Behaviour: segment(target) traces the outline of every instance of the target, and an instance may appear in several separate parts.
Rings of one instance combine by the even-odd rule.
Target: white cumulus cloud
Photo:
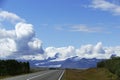
[[[47,55],[46,59],[47,58],[51,57],[49,58],[55,58],[55,60],[64,60],[71,57],[78,56],[80,58],[92,58],[103,59],[107,59],[111,57],[111,55],[116,54],[118,56],[120,56],[120,46],[116,47],[103,47],[102,42],[99,42],[95,45],[90,44],[84,45],[83,44],[80,48],[76,48],[72,46],[57,48],[53,47],[49,47],[45,49],[46,53],[46,57]]]
[[[48,57],[53,58],[57,58],[57,60],[62,60],[67,59],[67,58],[76,56],[75,52],[75,48],[73,46],[69,46],[67,47],[63,47],[57,48],[53,47],[49,47],[45,49],[46,58],[50,58]]]
[[[80,46],[80,48],[76,48],[73,46],[61,47],[55,48],[57,47],[47,47],[47,48],[43,50],[42,45],[42,41],[40,39],[36,38],[35,34],[34,27],[33,25],[22,21],[24,20],[15,14],[5,11],[4,10],[2,14],[1,12],[3,11],[0,12],[0,17],[2,16],[4,19],[10,21],[10,22],[14,21],[17,23],[14,25],[14,29],[8,30],[4,28],[5,29],[0,29],[0,59],[4,59],[13,58],[17,59],[38,60],[50,59],[55,60],[64,60],[68,58],[78,56],[80,58],[92,58],[105,59],[110,58],[112,54],[114,54],[118,56],[120,56],[120,46],[112,47],[104,47],[102,43],[103,42],[99,42],[95,45],[91,44],[88,44]],[[79,30],[86,31],[93,31],[97,29],[87,29],[86,27],[82,27],[81,29],[80,27]],[[3,15],[3,13],[5,14],[7,15]],[[20,20],[17,22],[15,21]],[[78,27],[76,27],[77,28],[78,30]]]
[[[11,12],[1,10],[0,13],[0,21],[8,20],[9,21],[13,23],[19,22],[23,22],[26,21],[15,14],[13,13],[9,13]]]
[[[34,56],[35,56],[43,53],[44,52],[42,48],[42,41],[35,37],[35,32],[33,28],[33,25],[28,23],[24,22],[24,19],[21,18],[15,14],[7,11],[0,11],[0,19],[2,20],[1,23],[7,20],[8,21],[11,23],[15,22],[14,29],[10,30],[8,30],[4,28],[0,29],[0,49],[1,53],[0,54],[0,58],[16,58],[21,57],[26,58],[24,57],[29,58],[30,58],[32,54]],[[28,57],[25,56],[29,55],[28,56]],[[37,59],[39,58],[37,57],[36,57]]]

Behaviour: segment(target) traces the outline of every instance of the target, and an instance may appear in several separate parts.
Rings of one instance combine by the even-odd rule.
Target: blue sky
[[[113,46],[120,45],[120,36],[119,38],[120,30],[120,15],[115,15],[109,11],[104,11],[99,9],[95,9],[88,6],[92,5],[92,0],[19,0],[21,1],[15,0],[5,0],[3,3],[3,5],[1,7],[2,10],[6,10],[14,13],[20,16],[25,19],[28,23],[32,23],[36,32],[36,36],[38,37],[43,41],[44,47],[53,46],[59,47],[64,46],[72,45],[78,47],[81,45],[90,43],[91,44],[95,44],[98,42],[102,42],[107,46]],[[100,28],[100,31],[93,32],[81,31],[72,31],[74,26],[78,26],[81,25],[88,27],[86,28]],[[14,28],[15,27],[7,26],[8,27]],[[107,0],[109,1],[111,0]]]
[[[80,57],[84,54],[84,57],[90,57],[105,58],[109,55],[110,56],[114,53],[119,56],[120,56],[120,36],[119,38],[120,32],[120,1],[118,0],[1,0],[0,3],[0,46],[4,46],[0,48],[0,50],[6,51],[8,52],[8,53],[3,56],[4,57],[5,57],[12,54],[17,52],[18,53],[22,51],[23,49],[22,54],[18,54],[23,56],[21,57],[25,59],[27,55],[27,58],[35,57],[37,59],[41,59],[50,57],[54,57],[58,52],[59,54],[59,58],[61,59],[71,57],[76,55]],[[44,55],[38,54],[44,52],[45,52]],[[8,50],[12,52],[9,53],[8,51]],[[27,54],[25,54],[28,52],[30,54]],[[30,53],[34,52],[34,54]],[[0,54],[1,56],[4,54]],[[103,55],[101,54],[106,53]],[[2,20],[3,17],[3,22]],[[18,22],[16,23],[13,22]],[[91,54],[88,53],[93,53]]]

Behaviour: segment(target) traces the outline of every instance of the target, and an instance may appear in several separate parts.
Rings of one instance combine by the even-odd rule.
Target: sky
[[[0,47],[1,51],[0,56],[0,58],[19,58],[24,59],[46,59],[50,57],[52,58],[56,57],[56,60],[62,60],[71,57],[75,56],[79,56],[81,58],[108,58],[113,54],[117,54],[115,55],[120,56],[120,36],[119,38],[120,30],[120,1],[118,0],[18,0],[1,0],[0,3]]]

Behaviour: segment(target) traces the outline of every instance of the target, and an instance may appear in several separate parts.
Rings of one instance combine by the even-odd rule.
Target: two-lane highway
[[[60,80],[64,73],[64,70],[46,70],[48,71],[43,71],[29,74],[23,75],[18,76],[9,78],[1,79],[2,80]]]

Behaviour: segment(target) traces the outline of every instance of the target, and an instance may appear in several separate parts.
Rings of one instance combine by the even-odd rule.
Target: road
[[[42,71],[34,73],[23,75],[13,77],[9,78],[1,79],[0,80],[60,80],[63,74],[64,74],[64,70],[49,70],[45,71]]]

